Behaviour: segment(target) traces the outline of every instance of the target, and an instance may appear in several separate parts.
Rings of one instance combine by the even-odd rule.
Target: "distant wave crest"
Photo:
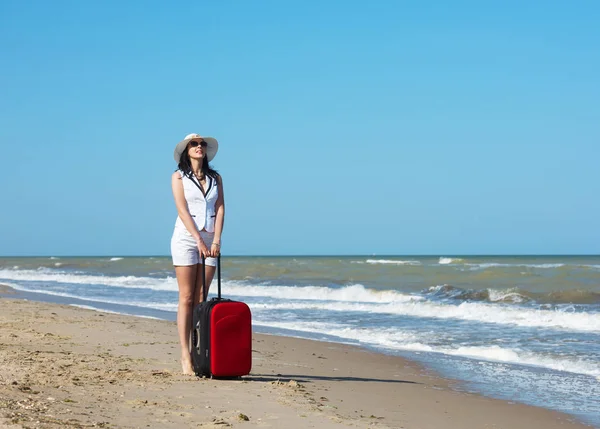
[[[441,265],[458,264],[463,262],[465,260],[458,258],[440,257],[438,263]]]
[[[374,259],[368,259],[365,263],[372,264],[384,264],[405,265],[421,265],[421,261],[409,260],[396,260]]]

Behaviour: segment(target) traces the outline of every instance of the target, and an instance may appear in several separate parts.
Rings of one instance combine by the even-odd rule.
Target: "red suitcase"
[[[250,374],[252,359],[252,340],[251,313],[249,308],[245,303],[221,298],[221,277],[220,256],[217,263],[218,296],[208,301],[205,294],[205,301],[196,306],[193,311],[192,330],[192,348],[191,353],[194,370],[197,375],[217,378],[238,377]],[[202,271],[203,285],[205,282],[205,270]],[[201,264],[204,268],[204,259]]]

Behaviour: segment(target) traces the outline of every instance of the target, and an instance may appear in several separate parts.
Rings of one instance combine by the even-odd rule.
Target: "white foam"
[[[178,303],[176,302],[169,303],[151,302],[131,302],[127,304],[129,305],[136,306],[153,309],[164,311],[173,312],[177,312],[178,308]],[[209,295],[209,300],[215,295]]]
[[[488,288],[489,300],[493,302],[503,301],[506,302],[521,303],[525,301],[525,298],[520,293],[509,290],[497,290]]]
[[[477,264],[469,263],[463,264],[466,266],[471,267],[471,270],[483,269],[492,268],[510,268],[514,267],[546,269],[559,268],[566,265],[562,263],[558,263],[536,264],[511,264],[490,262],[488,263],[481,263]]]
[[[291,322],[277,321],[264,321],[258,320],[253,322],[255,325],[303,332],[333,336],[346,340],[347,343],[357,341],[361,343],[392,349],[400,349],[407,344],[411,344],[418,339],[414,334],[400,331],[394,328],[382,328],[376,329],[343,327],[336,324],[329,324],[318,321],[311,322],[305,321],[295,321]],[[423,345],[424,349],[430,350],[430,347]]]
[[[229,294],[238,296],[253,297],[268,297],[285,300],[305,300],[328,301],[351,302],[386,303],[401,302],[410,302],[423,300],[424,298],[417,296],[410,295],[391,290],[383,290],[383,291],[365,288],[363,285],[358,284],[337,288],[331,288],[319,286],[306,286],[302,287],[284,286],[251,286],[234,282],[227,282],[226,288]]]
[[[350,342],[357,341],[362,344],[388,349],[438,353],[480,360],[535,366],[555,370],[600,377],[600,366],[595,362],[578,359],[546,355],[499,347],[495,345],[487,347],[437,347],[421,342],[421,338],[411,333],[407,333],[395,328],[380,329],[366,328],[356,329],[315,322],[298,322],[264,321],[257,320],[255,325],[319,334],[334,336]],[[431,337],[431,333],[427,333],[429,343],[434,343],[436,339]]]
[[[223,283],[223,287],[229,295],[252,297],[269,297],[278,299],[339,301],[384,303],[391,302],[407,302],[425,299],[421,297],[405,294],[390,290],[380,291],[366,288],[362,285],[357,284],[339,288],[331,288],[319,286],[306,286],[302,287],[286,286],[271,286],[261,285],[251,286],[241,282],[229,281]],[[50,269],[42,269],[40,270],[0,270],[0,279],[43,282],[55,282],[75,284],[98,285],[125,288],[148,289],[158,291],[178,291],[178,286],[175,278],[160,279],[148,277],[124,276],[108,277],[66,273]]]
[[[527,301],[527,298],[513,288],[505,290],[487,289],[490,302],[504,302],[521,303]],[[442,285],[438,285],[428,288],[428,291],[435,294],[441,292],[443,297],[444,294],[449,297],[457,296],[466,300],[468,299],[464,296],[470,292],[463,289],[450,287],[450,289],[447,293],[444,289],[449,287],[449,285],[446,284]]]
[[[438,262],[440,265],[444,265],[461,263],[463,260],[464,259],[456,258],[440,257]]]
[[[27,281],[93,285],[97,285],[130,288],[141,288],[161,291],[178,291],[176,279],[169,277],[165,279],[160,279],[147,277],[125,276],[117,276],[113,277],[109,276],[89,275],[68,273],[47,268],[41,268],[37,270],[0,270],[0,279],[6,280]]]
[[[348,312],[363,312],[377,314],[392,314],[405,316],[463,320],[506,325],[514,325],[526,327],[535,327],[555,329],[565,329],[584,332],[600,332],[600,314],[565,312],[557,310],[550,310],[503,306],[495,304],[463,302],[459,305],[455,305],[422,301],[416,302],[400,302],[380,304],[368,303],[334,302],[321,303],[313,302],[290,302],[267,304],[256,304],[257,309],[296,310],[314,310]]]
[[[508,349],[494,345],[487,347],[461,347],[454,349],[441,349],[442,353],[465,357],[480,358],[485,360],[509,363],[515,363],[543,367],[560,371],[589,375],[595,377],[600,377],[600,367],[597,363],[588,361],[582,359],[566,358],[539,354],[512,349]]]
[[[85,296],[49,290],[45,290],[25,288],[19,285],[10,283],[6,285],[9,286],[16,290],[26,292],[44,294],[48,295],[74,299],[102,304],[125,305],[129,306],[176,312],[178,307],[178,303],[139,302],[132,301],[127,299],[123,301],[114,300],[93,296]],[[74,304],[69,304],[73,306],[78,306],[82,308],[87,308],[89,306]],[[129,314],[127,313],[123,313],[115,312],[118,314]],[[91,309],[96,309],[96,307],[89,307]],[[110,312],[107,310],[100,310],[103,311]]]
[[[114,257],[109,259],[111,260],[109,261],[117,261],[125,259],[122,257]]]
[[[382,260],[374,259],[368,259],[365,263],[372,264],[386,264],[407,265],[421,265],[421,262],[412,260],[406,260],[408,261],[400,260],[388,260],[380,259]]]
[[[134,303],[129,301],[123,302],[112,300],[91,296],[82,296],[80,295],[62,292],[59,292],[47,289],[43,289],[27,288],[22,286],[18,284],[11,283],[7,283],[7,285],[16,290],[26,292],[42,294],[61,297],[66,298],[71,298],[80,300],[85,301],[89,301],[103,303],[123,305],[128,305],[145,307],[154,308],[149,306],[144,303]]]
[[[491,268],[507,268],[518,267],[542,269],[552,269],[566,266],[568,264],[562,263],[549,263],[535,264],[517,263],[517,264],[493,262],[469,263],[464,262],[464,259],[458,258],[440,257],[438,263],[441,265],[453,265],[460,264],[470,268],[470,270],[486,269]],[[589,267],[594,267],[590,265]]]

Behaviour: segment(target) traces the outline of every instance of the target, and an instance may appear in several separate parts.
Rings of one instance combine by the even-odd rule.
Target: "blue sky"
[[[600,26],[600,3],[593,1],[508,1],[504,2],[456,1],[357,2],[349,1],[168,2],[136,1],[12,1],[0,1],[0,182],[2,190],[0,217],[0,255],[167,255],[176,213],[170,188],[174,145],[189,132],[218,137],[221,148],[212,165],[223,174],[227,209],[222,251],[227,254],[535,254],[600,253]]]

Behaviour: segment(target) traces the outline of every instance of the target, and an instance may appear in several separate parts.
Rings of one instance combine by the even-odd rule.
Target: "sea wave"
[[[406,294],[391,290],[380,290],[370,289],[360,284],[356,284],[338,288],[333,288],[321,286],[304,286],[300,287],[292,286],[250,285],[242,281],[223,281],[223,289],[230,295],[246,297],[267,297],[277,299],[361,302],[381,303],[408,302],[423,300],[424,298],[419,296]],[[104,276],[66,273],[47,268],[36,270],[0,270],[0,280],[73,284],[95,285],[124,288],[147,289],[158,291],[178,291],[176,279],[171,277],[159,278],[128,276]],[[26,288],[25,290],[34,291]]]
[[[482,270],[498,268],[515,268],[538,269],[557,269],[561,268],[572,269],[587,269],[598,270],[600,269],[600,265],[592,264],[584,264],[576,263],[572,264],[567,262],[539,263],[513,263],[489,261],[490,262],[468,262],[464,259],[460,258],[444,257],[440,257],[438,261],[438,265],[456,265],[465,267],[472,271],[477,270]]]
[[[592,291],[579,289],[538,293],[524,290],[519,288],[498,289],[465,289],[449,285],[440,285],[431,287],[423,293],[430,298],[449,299],[461,301],[482,301],[504,303],[522,303],[533,302],[541,304],[600,304],[600,293]]]
[[[114,257],[110,258],[110,261],[119,261],[125,259],[122,257]]]
[[[83,301],[95,302],[101,304],[107,304],[126,305],[147,308],[163,309],[154,306],[159,304],[158,303],[146,302],[133,302],[128,299],[121,300],[107,299],[104,297],[100,297],[89,294],[83,295],[46,289],[40,289],[33,287],[24,287],[20,284],[8,283],[7,286],[19,291],[67,298],[75,299]],[[174,309],[176,310],[176,305],[174,305]]]
[[[432,301],[420,295],[406,294],[391,290],[381,291],[367,288],[359,284],[336,288],[317,286],[294,287],[290,286],[253,285],[240,281],[225,281],[222,288],[227,294],[238,299],[253,298],[270,298],[276,302],[263,304],[275,309],[317,309],[325,311],[352,311],[444,319],[454,319],[476,321],[487,323],[595,332],[600,331],[600,313],[579,310],[566,312],[564,308],[538,308],[502,305],[510,294],[488,294],[489,303],[485,299],[466,301],[463,296],[462,302]],[[81,289],[72,297],[81,299],[85,295],[94,295],[94,285],[102,286],[176,292],[177,288],[176,280],[170,277],[160,279],[147,277],[125,276],[109,277],[67,273],[47,268],[38,270],[0,270],[0,281],[17,283],[16,288],[32,292],[49,293],[52,288],[48,283],[79,284],[91,285],[90,288]],[[473,293],[450,288],[450,293]],[[500,305],[492,301],[501,300]]]
[[[178,290],[175,278],[169,277],[160,279],[147,277],[129,276],[108,276],[70,273],[49,268],[41,268],[37,270],[8,270],[6,269],[0,270],[0,279],[7,281],[16,281],[39,282],[98,285],[128,288],[141,288],[155,290],[174,291]]]
[[[547,269],[554,269],[564,267],[567,265],[563,263],[556,263],[534,264],[516,264],[502,263],[490,262],[488,263],[467,263],[463,264],[467,267],[470,267],[470,270],[483,270],[491,268],[524,268]]]
[[[493,345],[494,346],[482,347],[469,346],[467,347],[459,347],[455,349],[441,349],[442,353],[458,356],[476,358],[491,361],[510,363],[515,363],[547,368],[560,371],[588,375],[600,379],[600,366],[595,362],[587,361],[583,359],[567,358],[506,348]]]
[[[376,259],[369,259],[365,261],[368,264],[385,264],[406,265],[421,265],[421,261],[409,260],[388,260],[380,259],[382,260]]]
[[[470,303],[464,302],[458,305],[453,305],[426,301],[418,302],[380,304],[367,303],[331,302],[322,303],[314,302],[297,302],[267,303],[255,304],[256,310],[310,310],[348,312],[357,312],[375,314],[389,314],[414,317],[461,320],[503,325],[511,325],[551,329],[557,329],[584,332],[600,332],[600,314],[595,313],[562,311],[558,309],[539,309],[501,306],[485,303]]]
[[[243,283],[233,282],[227,282],[227,293],[230,295],[246,297],[267,297],[285,300],[310,300],[325,301],[383,303],[406,302],[416,302],[424,299],[423,297],[401,293],[396,291],[388,290],[383,291],[366,288],[362,285],[358,284],[337,288],[333,288],[318,286],[305,286],[301,287],[287,286],[274,286],[248,285]]]
[[[440,257],[438,263],[441,265],[458,264],[463,262],[464,260],[465,259],[458,258]]]
[[[354,344],[358,342],[365,344],[379,346],[397,350],[408,344],[418,341],[418,337],[415,334],[401,331],[395,328],[380,328],[376,329],[347,327],[338,324],[326,323],[319,321],[289,321],[257,320],[253,322],[255,325],[301,332],[319,334],[337,337],[343,340],[348,340],[343,342]]]
[[[362,344],[394,350],[402,350],[437,353],[481,360],[533,366],[546,368],[559,371],[588,375],[596,378],[600,377],[600,367],[598,363],[585,360],[524,351],[516,349],[504,348],[495,345],[479,347],[472,346],[468,347],[463,346],[455,347],[430,345],[433,341],[429,338],[428,344],[421,342],[421,338],[412,333],[407,333],[395,328],[383,329],[364,328],[362,329],[348,328],[336,326],[325,326],[317,322],[256,321],[256,325],[308,333],[330,335],[352,343],[358,342]]]

